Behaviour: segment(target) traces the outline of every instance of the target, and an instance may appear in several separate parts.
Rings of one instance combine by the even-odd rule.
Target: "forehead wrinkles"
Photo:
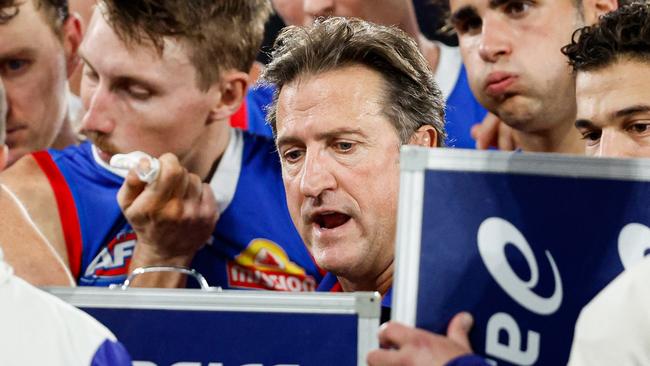
[[[350,80],[357,80],[360,73],[376,76],[373,71],[360,66],[348,66],[323,72],[315,75],[302,75],[292,82],[285,85],[280,93],[286,104],[290,103],[297,111],[306,111],[312,109],[338,110],[343,112],[354,111],[360,112],[364,115],[377,115],[381,112],[386,87],[383,77],[364,77],[361,82],[350,82]],[[354,98],[362,103],[348,103]],[[309,93],[309,97],[304,96]],[[326,98],[327,102],[323,103]]]
[[[325,72],[314,75],[303,75],[282,87],[278,100],[277,115],[279,140],[293,139],[295,134],[300,135],[317,131],[324,132],[330,129],[343,126],[353,128],[358,123],[361,127],[364,120],[380,117],[386,118],[383,105],[385,88],[382,77],[377,78],[382,82],[376,82],[375,78],[365,78],[358,80],[358,72],[366,68],[352,66]],[[359,82],[350,83],[351,79]]]

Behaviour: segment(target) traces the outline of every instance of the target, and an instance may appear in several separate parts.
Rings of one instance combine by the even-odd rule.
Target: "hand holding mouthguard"
[[[110,161],[110,166],[116,169],[124,170],[127,174],[129,170],[134,169],[138,177],[142,182],[151,183],[157,178],[160,168],[160,163],[157,159],[141,151],[135,151],[127,154],[115,154]]]

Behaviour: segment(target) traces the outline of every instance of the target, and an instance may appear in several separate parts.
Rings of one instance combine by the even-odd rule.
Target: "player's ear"
[[[599,18],[609,12],[616,10],[618,7],[618,0],[582,0],[581,11],[582,11],[582,15],[586,25],[591,25],[597,23]]]
[[[437,132],[433,126],[429,125],[423,125],[412,135],[408,144],[421,146],[426,147],[437,147]]]
[[[77,14],[71,13],[62,25],[62,38],[66,59],[66,69],[68,77],[72,75],[80,62],[78,52],[83,36],[81,20]]]
[[[244,72],[233,70],[223,73],[218,84],[212,87],[214,88],[218,88],[218,95],[216,103],[210,114],[211,120],[218,120],[229,119],[241,106],[246,94],[249,81],[248,74]]]

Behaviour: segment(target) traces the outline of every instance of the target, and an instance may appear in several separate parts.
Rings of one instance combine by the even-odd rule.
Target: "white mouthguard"
[[[135,151],[127,154],[116,154],[110,158],[110,166],[116,169],[124,171],[125,177],[129,170],[134,169],[138,177],[142,182],[151,183],[157,178],[160,168],[160,163],[157,159],[141,151]]]

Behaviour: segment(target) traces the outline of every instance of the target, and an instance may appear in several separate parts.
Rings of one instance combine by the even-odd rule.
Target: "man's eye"
[[[351,150],[354,146],[354,144],[350,142],[337,142],[335,145],[338,151],[347,151]]]
[[[145,100],[152,96],[152,95],[151,91],[143,87],[134,85],[132,85],[127,87],[127,92],[134,98],[140,100]]]
[[[650,131],[650,124],[646,123],[637,123],[630,126],[629,125],[629,129],[633,132],[638,134],[642,134]]]
[[[29,65],[28,61],[19,59],[12,59],[5,61],[2,66],[2,69],[3,73],[8,74],[15,74],[22,71],[23,70]]]
[[[509,3],[504,6],[504,12],[507,14],[517,16],[517,15],[521,15],[527,11],[530,7],[530,3],[518,1],[514,1]]]
[[[458,33],[465,33],[472,32],[478,29],[482,26],[482,22],[481,18],[477,16],[472,16],[474,17],[469,17],[464,19],[458,20],[454,23],[454,27]]]
[[[586,141],[588,145],[589,144],[592,144],[599,141],[601,137],[602,133],[601,131],[587,131],[582,133],[582,139]]]
[[[15,71],[20,70],[22,67],[26,65],[26,62],[23,60],[11,60],[7,62],[7,66],[9,70]]]
[[[289,150],[284,153],[283,155],[283,159],[288,162],[290,163],[295,162],[300,159],[302,155],[302,151],[301,150],[293,149],[294,150]]]

